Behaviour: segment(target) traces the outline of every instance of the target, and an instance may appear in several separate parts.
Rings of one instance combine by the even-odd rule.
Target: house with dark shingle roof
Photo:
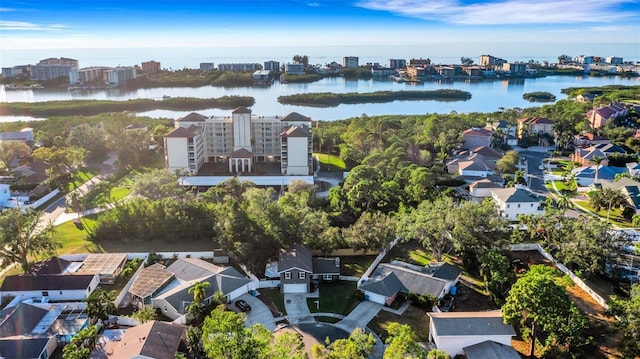
[[[429,341],[435,344],[436,348],[444,351],[452,357],[463,353],[465,348],[484,342],[488,340],[504,345],[510,346],[511,338],[516,335],[515,331],[511,325],[504,324],[501,310],[496,311],[474,312],[440,312],[442,313],[428,312],[427,314],[430,318]]]
[[[517,221],[519,215],[534,215],[543,213],[542,203],[543,198],[524,188],[518,186],[510,188],[496,189],[491,191],[491,198],[495,201],[499,215],[513,221]]]
[[[150,292],[155,293],[151,299],[151,306],[160,310],[162,314],[174,320],[183,317],[186,313],[186,309],[193,301],[193,294],[187,291],[197,282],[207,282],[211,285],[205,289],[205,296],[204,303],[211,303],[216,292],[221,291],[229,303],[249,291],[248,284],[252,281],[232,267],[222,267],[197,258],[181,258],[163,270],[159,268],[154,269],[160,277],[167,278],[171,273],[174,279],[170,280],[157,279],[153,288],[145,288],[143,283],[135,288],[140,288],[138,293],[131,293],[140,297]],[[142,304],[149,304],[147,300]]]
[[[46,297],[53,301],[81,301],[85,299],[98,287],[100,280],[98,274],[76,274],[65,273],[54,275],[14,275],[6,277],[0,288],[0,298],[8,296],[15,297],[21,297],[25,299],[37,297]]]
[[[177,353],[187,353],[186,336],[187,326],[175,323],[171,323],[153,320],[131,328],[127,329],[122,337],[117,341],[109,341],[104,344],[100,343],[91,354],[91,358],[96,359],[143,358],[164,359],[174,359]]]
[[[578,163],[583,166],[591,165],[596,157],[599,157],[603,159],[600,164],[604,166],[608,166],[608,156],[615,154],[626,154],[626,151],[622,147],[609,143],[601,143],[585,148],[576,148],[572,156],[572,160]]]
[[[466,359],[521,359],[520,354],[511,346],[496,342],[491,340],[489,340],[462,348]]]
[[[340,260],[338,257],[332,258],[313,258],[310,249],[302,245],[296,245],[288,250],[281,250],[278,262],[278,272],[281,282],[281,291],[284,293],[308,293],[310,290],[310,284],[312,280],[323,281],[330,281],[337,280],[340,274]]]
[[[456,267],[444,262],[439,262],[430,264],[424,267],[421,267],[398,261],[379,264],[375,271],[367,278],[363,281],[358,289],[364,293],[365,299],[374,302],[385,305],[390,305],[400,295],[406,295],[411,292],[420,295],[427,295],[439,299],[445,296],[458,281],[462,272]]]
[[[614,190],[619,190],[624,196],[628,207],[633,208],[636,214],[640,214],[640,182],[628,177],[624,177],[616,181],[610,180],[599,180],[598,184],[600,184],[602,188],[610,188]]]
[[[17,304],[19,305],[6,308],[0,311],[0,358],[23,359],[37,359],[50,357],[56,349],[57,345],[56,336],[46,330],[40,330],[41,323],[50,311],[28,304]]]

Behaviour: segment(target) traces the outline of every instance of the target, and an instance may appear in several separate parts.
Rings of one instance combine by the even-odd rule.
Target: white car
[[[540,170],[544,170],[544,168],[545,168],[543,164],[542,164],[537,168]]]

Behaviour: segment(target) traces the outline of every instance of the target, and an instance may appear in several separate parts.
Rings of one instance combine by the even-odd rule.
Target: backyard
[[[343,160],[336,156],[328,154],[318,153],[313,153],[313,157],[316,158],[319,163],[319,171],[334,172],[341,172],[346,170],[346,166]]]
[[[320,283],[319,288],[320,298],[307,298],[307,303],[311,313],[316,313],[320,312],[341,314],[346,316],[357,303],[356,298],[356,282],[348,281],[335,281],[337,282]]]
[[[363,275],[366,270],[367,270],[374,260],[376,256],[340,256],[341,264],[341,275],[348,276],[354,276],[359,277]]]

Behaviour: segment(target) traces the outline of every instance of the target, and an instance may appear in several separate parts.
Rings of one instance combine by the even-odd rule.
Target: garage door
[[[284,284],[283,292],[286,293],[307,293],[307,286],[306,282],[301,284]]]

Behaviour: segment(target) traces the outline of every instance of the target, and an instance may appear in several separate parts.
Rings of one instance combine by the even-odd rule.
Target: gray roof
[[[308,128],[304,127],[295,126],[291,126],[290,128],[284,131],[280,134],[284,137],[303,137],[305,138],[309,136],[309,132]]]
[[[465,347],[463,349],[467,359],[521,359],[521,357],[515,349],[509,346],[489,340],[477,344]]]
[[[51,337],[37,337],[35,338],[22,338],[0,339],[0,357],[7,359],[34,359],[38,358],[51,339]]]
[[[376,273],[374,272],[372,277],[368,280],[362,283],[359,289],[371,292],[382,295],[386,297],[391,297],[399,292],[406,292],[407,289],[393,272],[381,273]]]
[[[70,290],[87,289],[87,288],[95,276],[95,274],[80,275],[78,274],[62,274],[58,275],[39,276],[19,275],[13,275],[6,278],[0,288],[0,292],[19,291],[48,290]]]
[[[0,312],[0,338],[17,336],[30,335],[39,322],[48,312],[47,310],[39,307],[22,303],[15,306],[6,308]]]
[[[198,258],[180,258],[166,268],[166,271],[173,273],[177,279],[187,281],[205,277],[218,273],[225,268],[221,267]]]
[[[512,188],[497,189],[490,191],[494,194],[503,202],[508,203],[528,203],[532,202],[535,203],[539,203],[543,200],[538,196],[527,190],[520,188],[516,188],[512,187]]]
[[[292,112],[282,117],[281,121],[288,122],[299,122],[303,121],[306,122],[310,122],[312,118],[305,116],[304,116],[296,112]]]
[[[503,187],[499,184],[490,180],[486,178],[474,182],[470,184],[470,188],[501,188]]]
[[[178,127],[176,128],[172,131],[166,134],[164,137],[171,138],[189,138],[193,137],[198,134],[197,133],[197,129],[199,128],[193,125],[188,128],[182,127]]]
[[[296,268],[311,273],[313,272],[313,268],[312,255],[311,251],[307,247],[300,245],[295,245],[292,249],[288,250],[282,250],[279,257],[278,266],[279,273],[280,273]]]
[[[128,292],[142,298],[147,298],[167,284],[175,275],[171,272],[167,271],[163,265],[158,263],[153,264],[153,265],[143,268],[135,279]]]
[[[439,262],[431,264],[425,267],[430,272],[432,277],[437,278],[444,279],[448,281],[452,281],[458,278],[462,272],[461,270],[456,267],[445,262]]]
[[[205,121],[207,117],[201,114],[194,112],[192,112],[187,115],[176,120],[178,122],[203,122]]]
[[[460,336],[483,335],[489,336],[502,335],[515,336],[515,331],[511,325],[504,324],[501,311],[474,312],[451,312],[435,313],[431,312],[427,313],[431,317],[431,322],[435,329],[434,335],[443,336]]]
[[[387,296],[391,296],[397,292],[411,292],[423,295],[427,294],[439,298],[446,284],[451,281],[457,278],[460,272],[457,268],[443,267],[439,265],[433,268],[426,268],[419,270],[401,262],[396,262],[393,264],[381,263],[372,274],[367,282],[362,284],[360,289]],[[448,278],[458,271],[458,275],[450,279],[434,277],[433,273],[437,272],[441,269],[443,270],[441,275]]]
[[[36,276],[59,274],[63,273],[66,268],[72,263],[59,257],[54,256],[46,260],[35,263],[30,270],[29,274]]]
[[[205,298],[212,296],[218,291],[228,294],[252,281],[245,277],[232,267],[225,267],[219,272],[208,276],[182,282],[177,286],[164,293],[160,294],[157,298],[161,298],[165,300],[175,308],[178,312],[183,313],[187,305],[193,301],[193,294],[188,293],[189,288],[196,282],[202,281],[210,283],[209,287],[205,288]]]
[[[313,274],[333,274],[340,275],[340,259],[337,257],[333,258],[313,258],[312,260]]]

